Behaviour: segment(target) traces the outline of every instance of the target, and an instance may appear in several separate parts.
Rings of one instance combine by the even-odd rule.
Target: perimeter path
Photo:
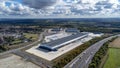
[[[91,63],[92,59],[97,51],[101,48],[101,46],[109,40],[110,40],[115,37],[118,36],[120,36],[120,35],[114,35],[116,36],[112,36],[104,39],[92,45],[87,49],[84,51],[74,59],[63,68],[88,68],[89,64]]]
[[[31,46],[39,42],[43,39],[43,33],[41,33],[38,40],[34,42],[33,43],[19,48],[10,50],[2,53],[0,53],[0,57],[1,56],[15,52],[18,50],[20,50]]]

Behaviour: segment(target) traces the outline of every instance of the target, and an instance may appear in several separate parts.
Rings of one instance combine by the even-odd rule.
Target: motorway
[[[92,45],[84,51],[70,62],[63,68],[88,68],[89,64],[91,63],[92,59],[97,51],[99,50],[101,46],[109,40],[111,40],[113,37],[120,36],[119,35],[113,36],[112,36],[104,39]]]

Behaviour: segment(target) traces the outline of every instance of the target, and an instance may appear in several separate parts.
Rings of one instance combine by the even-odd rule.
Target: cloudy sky
[[[52,18],[50,17],[55,18],[74,18],[89,17],[87,18],[94,17],[120,17],[120,0],[0,0],[0,18]]]

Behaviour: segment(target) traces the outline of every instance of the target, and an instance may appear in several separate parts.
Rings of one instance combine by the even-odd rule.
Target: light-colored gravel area
[[[32,63],[27,61],[24,59],[23,59],[20,57],[12,54],[11,56],[0,59],[0,68],[42,68]]]

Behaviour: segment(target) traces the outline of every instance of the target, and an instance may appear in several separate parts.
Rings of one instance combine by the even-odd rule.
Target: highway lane
[[[117,36],[112,36],[104,39],[92,45],[84,51],[74,59],[63,68],[88,68],[89,65],[96,52],[98,51],[103,44],[114,37],[118,36],[120,35],[115,35]]]

